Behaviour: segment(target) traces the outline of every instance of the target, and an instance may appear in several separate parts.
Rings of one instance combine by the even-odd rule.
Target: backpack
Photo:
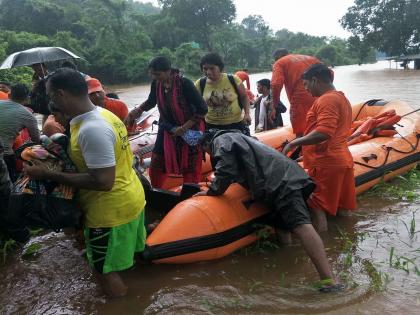
[[[243,107],[243,104],[242,104],[239,92],[239,89],[232,74],[227,74],[227,76],[231,84],[234,88],[236,95],[237,93],[238,99],[238,104],[242,111]],[[201,91],[201,95],[203,95],[206,83],[207,77],[202,77],[199,82],[200,90]]]

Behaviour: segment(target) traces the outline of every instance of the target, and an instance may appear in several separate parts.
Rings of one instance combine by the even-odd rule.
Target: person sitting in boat
[[[88,85],[88,89],[89,97],[93,104],[104,108],[112,112],[123,121],[128,115],[128,108],[126,104],[120,100],[107,97],[102,85],[98,79],[89,77],[85,79]]]
[[[149,64],[149,71],[153,78],[148,99],[138,107],[132,110],[125,121],[128,128],[134,124],[136,119],[140,117],[143,112],[152,109],[157,103],[160,115],[158,132],[152,155],[151,167],[149,171],[152,187],[162,188],[169,174],[182,174],[184,183],[197,183],[201,180],[202,158],[202,150],[199,144],[188,144],[183,136],[190,131],[205,132],[204,117],[207,112],[207,106],[200,94],[195,87],[192,81],[182,75],[178,69],[171,68],[171,61],[162,55],[151,60]]]
[[[274,129],[283,126],[283,122],[281,114],[288,110],[280,100],[276,108],[276,114],[273,120],[271,114],[271,84],[269,79],[262,79],[257,82],[257,87],[258,93],[261,93],[262,95],[258,97],[255,103],[255,132],[257,133],[263,131]]]
[[[221,57],[215,53],[209,53],[201,57],[200,68],[206,76],[196,81],[195,85],[202,95],[208,106],[208,112],[205,118],[206,124],[206,129],[216,128],[225,130],[230,129],[236,129],[240,130],[247,135],[250,135],[249,125],[251,124],[250,109],[249,100],[241,79],[236,76],[222,72],[224,68],[224,63]]]
[[[214,178],[207,191],[200,192],[195,196],[221,196],[234,181],[249,190],[254,200],[262,201],[272,209],[269,221],[278,229],[292,232],[299,238],[317,270],[322,280],[330,279],[329,287],[324,290],[337,287],[326,254],[322,240],[312,225],[310,213],[305,201],[315,188],[314,183],[302,168],[295,162],[268,146],[251,137],[247,137],[237,130],[218,130],[212,129],[206,132],[202,145],[204,149],[211,155],[214,172]]]
[[[302,145],[304,167],[316,183],[317,188],[307,201],[312,212],[314,224],[319,231],[327,231],[327,225],[326,214],[336,216],[338,209],[351,210],[356,209],[355,185],[353,167],[353,158],[348,148],[347,141],[352,121],[352,111],[351,104],[342,92],[336,90],[333,84],[333,74],[325,64],[316,64],[311,66],[303,73],[302,78],[305,88],[317,99],[307,114],[306,129],[303,137],[297,138],[286,145],[283,150],[284,154]]]
[[[59,68],[47,79],[46,86],[48,96],[51,100],[50,109],[54,116],[58,113],[70,119],[70,142],[68,150],[71,159],[79,173],[68,173],[51,170],[34,160],[32,165],[25,165],[25,171],[32,179],[49,180],[74,187],[79,188],[78,200],[85,215],[85,228],[84,232],[89,263],[97,273],[104,291],[112,297],[123,296],[128,290],[118,272],[132,267],[134,263],[134,253],[144,250],[146,233],[144,223],[145,196],[143,188],[132,166],[133,157],[128,140],[127,129],[121,120],[108,110],[96,106],[89,100],[87,83],[76,70],[65,68]],[[63,122],[58,114],[57,120]]]

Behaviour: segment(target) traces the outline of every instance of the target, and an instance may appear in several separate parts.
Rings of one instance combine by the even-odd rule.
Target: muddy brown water
[[[420,220],[419,201],[409,201],[402,197],[397,198],[391,195],[385,197],[367,194],[358,197],[359,210],[349,217],[333,218],[330,223],[331,231],[323,237],[335,273],[346,279],[347,289],[343,292],[335,294],[320,294],[310,285],[317,280],[317,274],[297,241],[292,246],[276,248],[275,240],[242,250],[220,260],[186,265],[148,265],[140,264],[122,274],[130,289],[127,297],[111,300],[103,296],[82,255],[76,248],[74,241],[62,233],[52,233],[32,238],[30,243],[39,243],[43,246],[35,257],[25,258],[21,256],[24,249],[19,249],[7,256],[5,262],[0,258],[0,314],[344,314],[419,314],[420,304],[420,233],[410,233],[410,226],[415,225],[414,230],[420,231]],[[403,99],[418,108],[420,102],[420,71],[389,70],[385,62],[373,65],[339,67],[335,68],[337,88],[344,91],[353,104],[372,98]],[[120,97],[132,106],[147,97],[149,86],[119,88]],[[253,82],[270,74],[258,74],[250,76]]]

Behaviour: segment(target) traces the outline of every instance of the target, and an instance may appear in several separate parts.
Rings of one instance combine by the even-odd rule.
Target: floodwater
[[[321,294],[310,285],[318,279],[315,271],[297,240],[292,246],[278,247],[274,240],[253,246],[217,261],[185,265],[148,265],[140,264],[122,274],[130,289],[127,297],[111,300],[103,296],[84,259],[73,240],[61,233],[55,233],[34,237],[30,243],[38,243],[43,246],[35,256],[28,258],[22,256],[23,248],[7,256],[4,263],[0,256],[0,314],[347,314],[418,314],[420,305],[420,232],[420,222],[419,201],[410,200],[419,193],[419,188],[407,195],[394,193],[391,188],[387,196],[380,196],[369,193],[358,197],[359,210],[350,216],[335,218],[330,222],[331,232],[322,236],[334,271],[347,285],[345,292],[330,294]],[[374,98],[402,99],[416,107],[420,107],[420,71],[388,70],[388,63],[383,62],[373,65],[335,67],[335,82],[337,89],[344,91],[353,104]],[[120,97],[132,106],[141,102],[148,96],[149,86],[119,88]],[[259,78],[270,77],[269,73],[252,75],[253,86]]]

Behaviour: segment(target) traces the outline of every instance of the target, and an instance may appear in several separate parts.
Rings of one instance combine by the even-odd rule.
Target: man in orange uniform
[[[306,115],[315,100],[315,97],[311,96],[305,89],[302,83],[301,77],[304,71],[310,66],[320,62],[317,58],[305,55],[291,54],[285,49],[282,48],[277,50],[272,54],[276,61],[273,66],[271,85],[272,85],[272,102],[271,107],[274,108],[279,103],[281,90],[282,90],[284,84],[290,104],[290,118],[294,133],[298,136],[302,136],[305,130],[306,122]],[[271,115],[275,117],[275,111],[272,110]]]
[[[247,68],[242,70],[238,71],[234,74],[241,79],[242,83],[245,83],[246,81],[246,88],[245,90],[251,105],[253,104],[255,100],[255,96],[250,89],[250,80]]]
[[[89,77],[85,79],[88,85],[88,89],[89,97],[91,101],[94,105],[102,107],[112,112],[123,121],[128,115],[128,108],[126,104],[120,100],[114,99],[107,97],[103,88],[99,80],[98,79]]]
[[[303,146],[303,163],[309,174],[315,182],[317,187],[307,201],[312,211],[314,225],[321,231],[327,231],[326,213],[336,216],[338,209],[352,210],[356,208],[355,187],[353,167],[353,159],[347,145],[347,138],[351,126],[352,112],[351,105],[342,92],[336,90],[332,83],[333,75],[329,68],[323,64],[315,64],[307,69],[302,76],[304,87],[315,97],[319,97],[314,103],[307,115],[307,126],[303,137],[297,138],[285,146],[283,153],[286,154],[297,146]]]
[[[250,90],[250,81],[248,71],[247,69],[243,69],[243,70],[238,71],[234,74],[241,79],[243,83],[246,82],[246,89]]]

